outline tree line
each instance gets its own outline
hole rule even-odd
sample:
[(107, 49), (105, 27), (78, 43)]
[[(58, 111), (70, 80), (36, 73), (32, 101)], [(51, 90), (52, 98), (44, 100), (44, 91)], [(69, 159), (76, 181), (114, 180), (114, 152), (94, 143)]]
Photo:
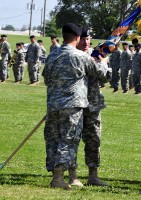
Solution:
[(91, 27), (95, 34), (96, 39), (97, 38), (107, 38), (111, 33), (118, 25), (120, 23), (135, 9), (136, 5), (136, 1), (134, 0), (58, 0), (58, 3), (54, 10), (50, 14), (51, 19), (46, 23), (46, 35), (53, 34), (53, 33), (59, 35), (61, 34), (61, 29), (64, 24), (68, 22), (72, 22), (86, 26), (87, 26)]

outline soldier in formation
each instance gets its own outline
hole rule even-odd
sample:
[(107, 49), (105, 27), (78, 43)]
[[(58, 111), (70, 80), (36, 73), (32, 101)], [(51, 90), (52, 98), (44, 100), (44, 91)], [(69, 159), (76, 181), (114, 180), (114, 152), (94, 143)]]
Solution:
[(129, 72), (131, 68), (131, 51), (129, 49), (129, 44), (127, 42), (123, 42), (122, 44), (123, 48), (123, 52), (122, 52), (120, 61), (121, 77), (121, 84), (123, 92), (123, 93), (127, 93), (129, 89), (130, 86), (128, 85), (129, 83)]
[(9, 61), (11, 58), (11, 49), (9, 43), (7, 41), (7, 36), (5, 35), (1, 35), (0, 50), (0, 82), (5, 82), (7, 80), (8, 74), (8, 65)]
[(119, 47), (119, 43), (117, 44), (116, 44), (114, 52), (111, 54), (110, 59), (110, 66), (112, 69), (112, 76), (111, 83), (110, 81), (112, 88), (115, 90), (112, 92), (117, 92), (119, 88), (120, 76), (120, 59), (122, 51), (121, 51)]
[(133, 81), (134, 88), (135, 92), (135, 94), (140, 94), (141, 92), (141, 44), (139, 43), (138, 43), (135, 48), (136, 48), (136, 51), (133, 57), (132, 64)]
[(14, 53), (10, 62), (11, 64), (12, 66), (13, 64), (13, 70), (15, 81), (15, 83), (20, 83), (18, 82), (22, 81), (24, 74), (25, 57), (25, 55), (21, 47), (21, 43), (16, 43), (16, 50), (14, 50)]
[(35, 85), (36, 85), (36, 84), (39, 80), (39, 74), (38, 76), (39, 72), (40, 64), (39, 59), (41, 55), (40, 55), (41, 53), (39, 45), (36, 41), (36, 39), (34, 35), (32, 35), (29, 37), (31, 41), (31, 43), (28, 47), (26, 55), (26, 59), (25, 59), (27, 63), (28, 67), (29, 78), (30, 80), (30, 84)]

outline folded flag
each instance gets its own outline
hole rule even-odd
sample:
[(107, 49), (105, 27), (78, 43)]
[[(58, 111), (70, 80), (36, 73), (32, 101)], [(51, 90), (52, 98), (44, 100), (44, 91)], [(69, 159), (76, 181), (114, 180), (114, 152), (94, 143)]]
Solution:
[(128, 17), (116, 28), (109, 37), (104, 43), (98, 45), (93, 51), (91, 55), (93, 57), (97, 57), (97, 59), (99, 55), (103, 56), (104, 57), (108, 54), (113, 52), (115, 48), (115, 45), (120, 41), (122, 37), (128, 29), (132, 25), (134, 21), (140, 13), (141, 11), (140, 3), (141, 5), (141, 0), (139, 0), (138, 5), (138, 7), (128, 16), (130, 17)]

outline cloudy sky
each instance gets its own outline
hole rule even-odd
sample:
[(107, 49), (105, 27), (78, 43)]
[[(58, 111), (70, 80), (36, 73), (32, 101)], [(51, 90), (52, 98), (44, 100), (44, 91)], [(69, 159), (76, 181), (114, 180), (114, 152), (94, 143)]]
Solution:
[[(31, 0), (0, 0), (0, 27), (7, 25), (12, 25), (16, 28), (20, 28), (24, 25), (29, 25), (30, 16), (30, 12), (27, 8), (27, 4), (31, 4)], [(34, 0), (34, 4), (36, 5), (36, 9), (34, 12), (33, 10), (32, 26), (37, 26), (41, 24), (41, 10), (44, 6), (44, 0)], [(49, 13), (57, 4), (57, 0), (46, 0), (46, 18), (48, 18)]]

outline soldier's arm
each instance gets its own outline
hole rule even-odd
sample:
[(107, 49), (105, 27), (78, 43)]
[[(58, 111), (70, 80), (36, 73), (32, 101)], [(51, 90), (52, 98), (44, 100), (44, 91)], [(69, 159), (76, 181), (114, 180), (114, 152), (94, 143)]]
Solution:
[(25, 59), (25, 57), (24, 52), (20, 52), (20, 64), (23, 64)]
[(92, 58), (90, 56), (88, 64), (86, 68), (87, 68), (86, 70), (88, 74), (89, 76), (89, 74), (94, 76), (94, 78), (96, 78), (104, 82), (110, 81), (109, 80), (110, 78), (112, 73), (112, 69), (110, 68), (108, 68), (107, 61), (108, 63), (108, 58), (102, 58), (100, 55), (99, 59), (100, 57), (100, 62), (97, 62)]
[(6, 45), (6, 50), (8, 54), (8, 59), (10, 60), (12, 56), (12, 54), (10, 46), (7, 42)]
[(35, 58), (35, 62), (36, 64), (39, 60), (40, 54), (40, 50), (39, 45), (36, 45), (35, 48), (35, 54), (36, 54)]
[(48, 68), (48, 57), (50, 56), (48, 56), (45, 63), (45, 66), (42, 72), (42, 76), (44, 77), (44, 82), (47, 87), (48, 84), (48, 73), (49, 75)]

